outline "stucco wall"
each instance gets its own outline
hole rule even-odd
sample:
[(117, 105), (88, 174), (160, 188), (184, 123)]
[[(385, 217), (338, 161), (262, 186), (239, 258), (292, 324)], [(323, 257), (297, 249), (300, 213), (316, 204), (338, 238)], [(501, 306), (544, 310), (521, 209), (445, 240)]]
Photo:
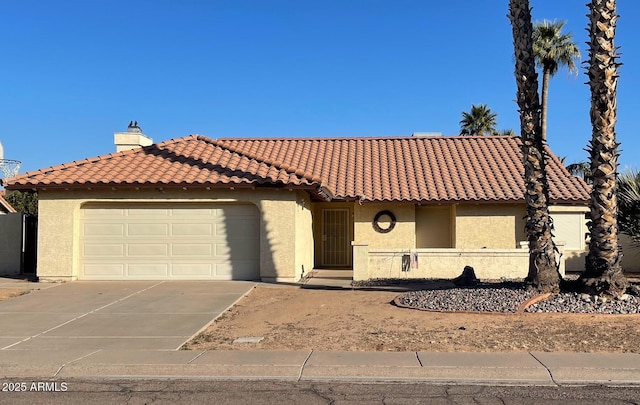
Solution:
[(479, 204), (475, 205), (461, 204), (455, 206), (455, 249), (477, 249), (481, 248), (496, 249), (515, 249), (523, 239), (523, 232), (517, 227), (522, 224), (516, 219), (525, 216), (525, 204)]
[(455, 220), (453, 217), (453, 206), (449, 205), (443, 206), (416, 206), (416, 225), (415, 229), (416, 235), (416, 248), (450, 248), (454, 247), (454, 228)]
[(14, 213), (4, 214), (0, 216), (0, 275), (17, 275), (21, 273), (22, 251), (22, 244), (23, 214), (19, 213)]
[(418, 278), (435, 279), (451, 279), (459, 276), (467, 265), (472, 266), (478, 278), (483, 279), (500, 279), (501, 277), (513, 279), (523, 278), (527, 276), (528, 266), (528, 251), (520, 249), (415, 249), (418, 256), (418, 268), (412, 268), (408, 271), (402, 271), (402, 255), (409, 255), (410, 251), (404, 251), (381, 249), (369, 251), (366, 272), (354, 271), (354, 280), (361, 280), (381, 278), (404, 279)]
[(622, 248), (623, 255), (622, 260), (622, 264), (623, 270), (627, 273), (640, 273), (640, 246), (636, 245), (629, 236), (620, 233), (619, 238)]
[[(354, 240), (356, 243), (367, 242), (371, 249), (382, 248), (411, 248), (416, 246), (415, 229), (415, 205), (407, 203), (403, 204), (394, 204), (364, 203), (361, 205), (355, 202), (354, 207)], [(395, 215), (396, 219), (395, 227), (389, 233), (377, 233), (373, 227), (373, 220), (377, 213), (384, 210), (389, 210)]]
[(588, 213), (588, 207), (576, 206), (551, 206), (549, 210), (554, 223), (554, 239), (556, 243), (564, 243), (564, 248), (563, 253), (566, 265), (566, 272), (580, 272), (584, 270), (584, 266), (586, 254), (586, 235), (588, 231), (586, 224), (585, 213)]
[(295, 232), (296, 236), (295, 263), (295, 276), (299, 278), (305, 275), (313, 269), (314, 261), (314, 246), (313, 223), (313, 217), (311, 207), (311, 201), (309, 195), (299, 190), (296, 194), (297, 199), (296, 216), (295, 224), (296, 228)]
[[(640, 271), (640, 247), (636, 246), (628, 236), (620, 233), (619, 237), (619, 241), (622, 247), (623, 256), (622, 259), (622, 267), (625, 273), (632, 275), (637, 275)], [(585, 259), (588, 252), (586, 250), (582, 251), (565, 251), (566, 269), (569, 272), (582, 272), (585, 267)]]
[[(39, 192), (38, 272), (38, 276), (43, 280), (72, 280), (78, 277), (79, 261), (78, 256), (79, 214), (83, 204), (89, 202), (129, 201), (134, 202), (246, 202), (256, 204), (261, 216), (260, 237), (260, 274), (263, 279), (272, 280), (294, 281), (300, 278), (302, 264), (311, 266), (313, 253), (310, 249), (311, 230), (308, 226), (310, 211), (301, 205), (300, 192), (285, 190), (222, 189), (200, 190), (165, 189), (161, 190), (137, 190), (117, 189), (113, 190), (44, 190)], [(299, 219), (305, 223), (297, 224)]]

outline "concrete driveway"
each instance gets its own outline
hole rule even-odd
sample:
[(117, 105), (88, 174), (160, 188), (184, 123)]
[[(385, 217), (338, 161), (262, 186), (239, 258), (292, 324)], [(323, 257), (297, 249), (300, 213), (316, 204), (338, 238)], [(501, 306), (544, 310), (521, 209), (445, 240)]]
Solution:
[(60, 284), (38, 284), (42, 289), (0, 303), (0, 350), (136, 349), (159, 350), (176, 350), (255, 286), (254, 282), (232, 281), (223, 282), (207, 281), (145, 281), (91, 282), (80, 281)]

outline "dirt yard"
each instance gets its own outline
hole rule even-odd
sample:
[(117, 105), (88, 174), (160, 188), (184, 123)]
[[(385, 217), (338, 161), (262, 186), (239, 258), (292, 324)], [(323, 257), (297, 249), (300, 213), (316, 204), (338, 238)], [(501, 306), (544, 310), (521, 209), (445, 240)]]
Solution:
[(18, 289), (0, 289), (0, 301), (6, 300), (14, 297), (29, 293), (29, 291), (28, 290)]
[[(214, 323), (204, 332), (186, 345), (184, 349), (268, 350), (392, 351), (477, 352), (550, 351), (589, 352), (640, 352), (640, 315), (542, 314), (484, 314), (428, 312), (395, 307), (389, 303), (400, 293), (386, 291), (310, 290), (292, 286), (278, 286), (260, 285)], [(232, 344), (233, 340), (240, 337), (265, 337), (260, 343)]]

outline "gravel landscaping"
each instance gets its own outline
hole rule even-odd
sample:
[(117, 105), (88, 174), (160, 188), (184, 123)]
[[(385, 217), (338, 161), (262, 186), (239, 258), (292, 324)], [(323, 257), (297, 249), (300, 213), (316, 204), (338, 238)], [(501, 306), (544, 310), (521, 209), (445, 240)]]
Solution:
[[(487, 283), (472, 287), (460, 287), (413, 291), (405, 293), (396, 299), (397, 304), (407, 307), (425, 310), (459, 312), (487, 312), (516, 313), (522, 304), (535, 296), (533, 292), (527, 290), (523, 283)], [(535, 303), (526, 308), (524, 312), (535, 313), (572, 313), (595, 314), (635, 314), (640, 313), (640, 297), (626, 293), (619, 299), (609, 299), (573, 292), (564, 292), (545, 300)]]
[(534, 296), (532, 292), (525, 289), (523, 285), (500, 286), (490, 285), (481, 285), (473, 287), (425, 290), (413, 291), (406, 293), (396, 299), (396, 302), (402, 306), (426, 310), (454, 312), (460, 311), (467, 312), (492, 312), (515, 313), (523, 303)]
[(640, 297), (632, 295), (626, 294), (619, 299), (609, 299), (572, 292), (570, 293), (562, 293), (548, 300), (535, 303), (527, 308), (524, 312), (547, 313), (573, 313), (606, 314), (635, 314), (640, 313)]

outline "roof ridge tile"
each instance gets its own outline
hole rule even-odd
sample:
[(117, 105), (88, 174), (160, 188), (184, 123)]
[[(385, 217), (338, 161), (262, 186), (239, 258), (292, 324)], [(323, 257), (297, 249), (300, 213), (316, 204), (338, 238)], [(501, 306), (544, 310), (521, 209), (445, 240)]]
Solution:
[(222, 141), (212, 139), (198, 134), (197, 139), (207, 142), (211, 144), (230, 151), (231, 152), (245, 156), (250, 159), (265, 163), (273, 166), (286, 172), (303, 178), (314, 183), (319, 183), (324, 186), (322, 181), (319, 182), (313, 178), (319, 178), (319, 176), (314, 176), (313, 174), (303, 171), (302, 175), (296, 174), (299, 169), (285, 163), (266, 158), (261, 157), (255, 154), (244, 152), (227, 144)]

